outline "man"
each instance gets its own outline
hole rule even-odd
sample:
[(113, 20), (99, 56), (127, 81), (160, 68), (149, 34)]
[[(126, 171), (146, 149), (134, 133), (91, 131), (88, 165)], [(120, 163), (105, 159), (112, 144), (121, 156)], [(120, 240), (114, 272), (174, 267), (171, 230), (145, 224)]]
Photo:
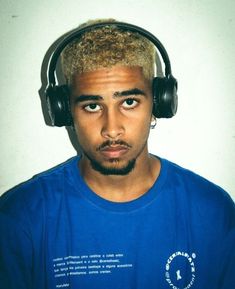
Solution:
[(1, 255), (0, 276), (1, 280), (0, 288), (34, 288), (131, 289), (177, 288), (218, 289), (232, 289), (234, 285), (234, 241), (235, 213), (234, 203), (222, 189), (193, 173), (148, 152), (147, 142), (151, 124), (154, 124), (152, 82), (154, 77), (155, 49), (152, 43), (136, 32), (121, 29), (112, 24), (89, 30), (66, 46), (62, 53), (62, 67), (70, 93), (70, 106), (73, 124), (81, 150), (81, 156), (75, 157), (53, 169), (39, 175), (5, 194), (1, 199), (0, 239)]

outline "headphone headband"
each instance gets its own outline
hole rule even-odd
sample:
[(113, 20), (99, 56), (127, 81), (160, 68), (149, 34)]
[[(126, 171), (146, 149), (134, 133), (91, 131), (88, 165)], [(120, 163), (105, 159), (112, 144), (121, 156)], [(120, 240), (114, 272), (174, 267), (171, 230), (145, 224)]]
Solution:
[(65, 36), (57, 46), (52, 54), (48, 64), (47, 77), (49, 85), (54, 86), (55, 84), (55, 76), (56, 66), (60, 55), (64, 48), (70, 43), (74, 40), (79, 38), (80, 36), (89, 31), (93, 30), (107, 26), (111, 26), (119, 28), (128, 31), (136, 32), (143, 36), (153, 43), (160, 53), (165, 65), (165, 76), (167, 77), (172, 74), (170, 61), (166, 50), (160, 41), (152, 34), (146, 30), (138, 26), (122, 22), (101, 22), (103, 23), (98, 23), (87, 26), (82, 28), (78, 28), (73, 30), (69, 34)]

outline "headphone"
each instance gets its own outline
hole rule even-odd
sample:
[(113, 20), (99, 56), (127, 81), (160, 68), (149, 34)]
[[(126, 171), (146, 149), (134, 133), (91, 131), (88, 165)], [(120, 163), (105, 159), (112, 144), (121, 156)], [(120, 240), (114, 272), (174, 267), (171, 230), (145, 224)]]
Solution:
[(176, 114), (178, 102), (177, 89), (177, 81), (173, 76), (171, 70), (171, 66), (169, 58), (165, 48), (161, 43), (154, 35), (140, 27), (131, 24), (120, 22), (103, 22), (84, 27), (73, 30), (60, 41), (52, 53), (48, 63), (47, 76), (47, 86), (45, 92), (47, 102), (47, 106), (52, 125), (55, 126), (71, 126), (73, 123), (70, 107), (70, 96), (69, 87), (66, 85), (56, 85), (55, 76), (56, 66), (61, 53), (66, 46), (74, 40), (79, 38), (86, 32), (106, 26), (113, 26), (121, 29), (125, 31), (137, 32), (154, 44), (154, 45), (160, 53), (165, 65), (165, 77), (154, 77), (152, 86), (153, 100), (153, 115), (158, 118), (171, 118)]

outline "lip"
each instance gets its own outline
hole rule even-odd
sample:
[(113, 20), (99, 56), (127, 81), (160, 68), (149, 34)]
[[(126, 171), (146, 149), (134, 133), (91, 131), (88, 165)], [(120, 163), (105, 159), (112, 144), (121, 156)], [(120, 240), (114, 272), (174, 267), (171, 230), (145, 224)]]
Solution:
[(108, 146), (110, 147), (106, 147), (101, 150), (101, 152), (105, 157), (110, 158), (119, 158), (128, 152), (128, 148), (123, 146)]

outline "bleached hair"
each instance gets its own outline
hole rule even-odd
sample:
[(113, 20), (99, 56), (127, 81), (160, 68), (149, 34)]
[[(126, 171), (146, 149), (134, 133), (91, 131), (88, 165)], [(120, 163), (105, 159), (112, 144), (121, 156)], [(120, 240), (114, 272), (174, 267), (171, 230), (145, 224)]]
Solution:
[(71, 84), (72, 78), (75, 74), (80, 74), (86, 72), (94, 71), (98, 69), (112, 67), (116, 65), (121, 65), (131, 67), (137, 66), (142, 67), (144, 76), (150, 81), (154, 76), (156, 51), (154, 45), (144, 37), (136, 32), (131, 32), (115, 26), (116, 20), (110, 19), (100, 19), (98, 20), (93, 20), (79, 26), (81, 28), (97, 23), (105, 22), (109, 21), (114, 23), (114, 25), (105, 26), (86, 32), (79, 38), (68, 44), (61, 54), (61, 61), (63, 74), (68, 84)]

